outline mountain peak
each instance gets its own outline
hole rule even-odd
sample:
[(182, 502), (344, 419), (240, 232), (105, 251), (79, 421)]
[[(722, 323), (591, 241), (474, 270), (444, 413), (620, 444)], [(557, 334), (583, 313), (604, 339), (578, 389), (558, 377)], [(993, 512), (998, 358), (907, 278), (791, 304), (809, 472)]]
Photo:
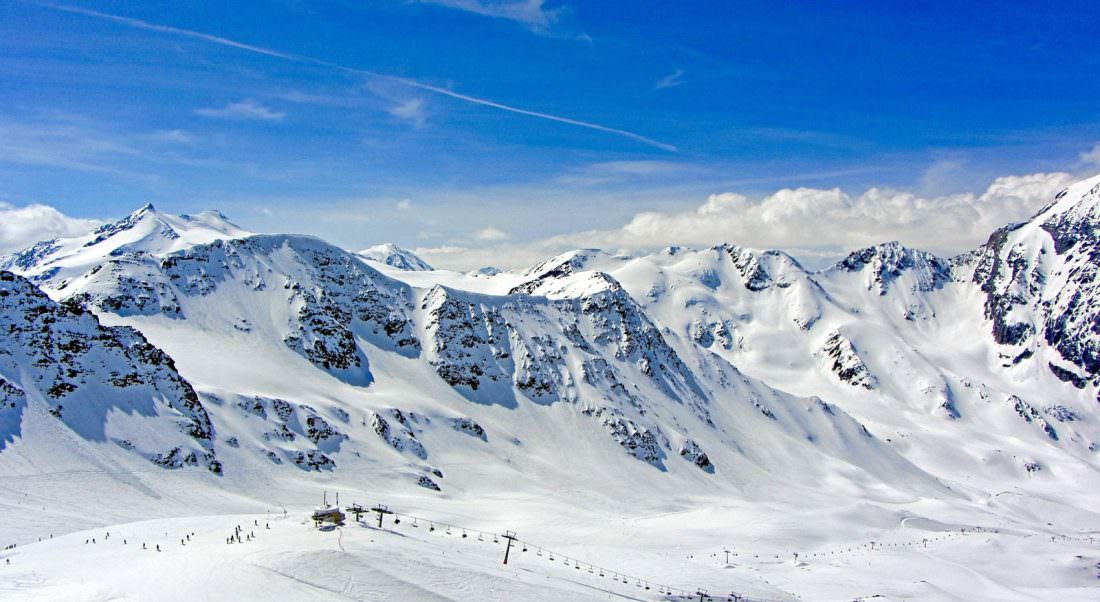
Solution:
[(1031, 223), (1036, 223), (1052, 237), (1057, 253), (1062, 254), (1083, 239), (1095, 241), (1100, 233), (1100, 175), (1078, 182), (1064, 189), (1056, 195), (1055, 201), (1037, 214)]
[(434, 271), (433, 267), (414, 253), (393, 243), (383, 243), (362, 250), (356, 253), (360, 257), (406, 271)]
[(23, 275), (32, 277), (35, 282), (49, 288), (83, 272), (107, 259), (132, 254), (162, 255), (182, 249), (223, 239), (242, 238), (252, 234), (236, 226), (218, 211), (206, 211), (192, 216), (184, 215), (177, 216), (159, 212), (152, 203), (147, 203), (127, 216), (112, 222), (105, 223), (86, 235), (40, 243), (14, 256), (14, 260), (4, 264)]
[(871, 271), (869, 287), (877, 289), (883, 296), (888, 291), (890, 284), (909, 271), (915, 271), (919, 290), (929, 291), (951, 279), (951, 268), (949, 262), (929, 252), (908, 247), (895, 240), (867, 247), (853, 252), (834, 266), (832, 270), (852, 272), (860, 272), (869, 266)]

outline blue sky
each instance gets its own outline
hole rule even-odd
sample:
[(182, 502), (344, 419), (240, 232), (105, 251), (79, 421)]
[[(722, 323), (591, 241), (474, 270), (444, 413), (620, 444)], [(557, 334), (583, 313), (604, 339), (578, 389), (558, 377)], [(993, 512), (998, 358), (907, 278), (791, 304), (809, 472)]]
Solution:
[[(218, 207), (247, 229), (312, 233), (353, 249), (388, 240), (423, 250), (438, 262), (471, 267), (505, 253), (524, 258), (565, 246), (712, 244), (724, 241), (651, 229), (649, 238), (615, 235), (646, 216), (698, 215), (714, 194), (737, 193), (750, 201), (722, 205), (725, 218), (770, 201), (781, 188), (843, 189), (847, 210), (869, 211), (868, 188), (938, 203), (968, 192), (988, 220), (1016, 218), (1043, 200), (1030, 188), (1006, 202), (982, 197), (998, 176), (1059, 172), (1081, 176), (1100, 170), (1100, 38), (1094, 30), (1100, 11), (1096, 2), (968, 3), (843, 2), (768, 3), (568, 2), (465, 0), (334, 2), (299, 0), (224, 3), (89, 1), (49, 4), (12, 0), (0, 5), (0, 211), (47, 205), (55, 218), (104, 219), (128, 213), (147, 201), (175, 214)], [(807, 257), (874, 239), (894, 239), (948, 251), (980, 235), (973, 228), (945, 237), (940, 221), (907, 231), (888, 219), (856, 237), (820, 237), (807, 221), (801, 237), (744, 236), (746, 245), (806, 248)]]

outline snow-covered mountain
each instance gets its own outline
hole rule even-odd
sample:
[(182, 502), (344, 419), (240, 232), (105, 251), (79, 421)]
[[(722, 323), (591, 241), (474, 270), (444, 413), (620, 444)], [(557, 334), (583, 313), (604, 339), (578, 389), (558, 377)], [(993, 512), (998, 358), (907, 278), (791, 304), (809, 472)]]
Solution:
[[(352, 475), (394, 495), (430, 495), (463, 500), (510, 490), (571, 505), (678, 499), (767, 500), (823, 508), (845, 503), (908, 504), (945, 515), (995, 512), (975, 501), (1008, 489), (1032, 496), (1092, 499), (1100, 488), (1100, 258), (1100, 181), (1100, 176), (1071, 186), (1030, 221), (1005, 227), (978, 250), (947, 259), (891, 242), (858, 250), (828, 269), (811, 273), (789, 254), (724, 244), (701, 250), (670, 248), (651, 255), (623, 256), (592, 250), (569, 251), (523, 271), (460, 273), (435, 270), (408, 251), (386, 244), (354, 254), (305, 235), (250, 235), (215, 212), (176, 218), (147, 207), (78, 239), (46, 241), (4, 260), (0, 288), (0, 327), (10, 333), (0, 348), (0, 465), (31, 467), (52, 463), (61, 449), (76, 463), (209, 467), (215, 488), (237, 496), (255, 486), (280, 487)], [(1030, 509), (1008, 505), (996, 508), (1000, 520), (1033, 520)]]
[[(472, 432), (493, 440), (496, 430), (483, 428), (506, 419), (491, 408), (554, 407), (558, 424), (548, 421), (536, 429), (549, 444), (542, 453), (557, 454), (560, 438), (581, 436), (603, 442), (584, 452), (613, 467), (630, 458), (672, 474), (703, 468), (706, 475), (745, 471), (744, 464), (764, 474), (801, 456), (838, 458), (905, 488), (939, 486), (840, 410), (814, 397), (798, 398), (748, 378), (727, 361), (658, 326), (614, 277), (586, 269), (580, 252), (529, 270), (506, 294), (487, 294), (439, 285), (415, 287), (385, 275), (355, 255), (309, 237), (246, 234), (211, 216), (210, 231), (177, 237), (181, 218), (166, 218), (148, 206), (113, 225), (104, 226), (91, 241), (56, 241), (52, 253), (21, 253), (11, 263), (51, 294), (75, 307), (88, 307), (108, 323), (132, 325), (178, 360), (181, 371), (207, 401), (218, 434), (213, 446), (252, 450), (256, 457), (315, 470), (334, 469), (363, 455), (342, 453), (353, 442), (380, 443), (407, 454), (416, 483), (439, 487), (432, 467), (421, 464), (435, 449), (433, 430)], [(436, 407), (380, 404), (374, 391), (396, 381), (406, 385), (424, 378), (436, 379), (435, 387), (417, 386), (417, 397), (433, 396)], [(243, 412), (258, 420), (244, 432), (235, 424)], [(77, 254), (87, 270), (80, 274), (67, 259)], [(314, 400), (303, 389), (324, 393), (329, 402)], [(624, 261), (592, 251), (593, 258)], [(227, 458), (226, 472), (238, 468)], [(440, 385), (451, 391), (440, 398)]]
[(358, 252), (359, 256), (368, 260), (381, 263), (401, 270), (416, 271), (430, 271), (434, 269), (426, 262), (411, 251), (390, 243), (386, 243), (369, 247)]
[[(0, 274), (0, 314), (5, 334), (0, 344), (0, 451), (15, 442), (71, 436), (72, 440), (110, 444), (134, 452), (167, 469), (201, 465), (218, 474), (222, 470), (214, 451), (214, 430), (207, 412), (190, 384), (179, 375), (172, 359), (133, 329), (125, 326), (105, 327), (76, 301), (54, 302), (25, 278), (2, 270)], [(57, 433), (61, 424), (68, 432)], [(50, 441), (40, 441), (48, 448)]]

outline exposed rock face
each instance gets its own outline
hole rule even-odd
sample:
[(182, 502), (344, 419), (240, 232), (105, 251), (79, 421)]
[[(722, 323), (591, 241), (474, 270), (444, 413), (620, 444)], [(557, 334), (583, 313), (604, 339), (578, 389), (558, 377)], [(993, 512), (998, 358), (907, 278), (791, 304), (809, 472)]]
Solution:
[(642, 426), (631, 420), (626, 418), (619, 412), (613, 409), (600, 408), (595, 410), (586, 410), (585, 413), (599, 419), (600, 423), (614, 440), (630, 455), (663, 470), (665, 469), (663, 461), (666, 456), (665, 450), (668, 446), (668, 441), (659, 428)]
[(826, 340), (822, 350), (826, 357), (832, 360), (830, 370), (844, 383), (870, 390), (877, 386), (877, 379), (870, 371), (850, 341), (838, 332), (832, 332)]
[(708, 472), (713, 472), (714, 467), (706, 453), (702, 449), (694, 440), (688, 439), (681, 444), (679, 451), (680, 456), (694, 464), (701, 469)]
[(462, 417), (451, 419), (451, 426), (456, 430), (471, 435), (484, 441), (488, 440), (485, 430), (476, 422), (469, 418)]
[(895, 241), (865, 248), (850, 254), (836, 266), (840, 269), (855, 272), (866, 270), (868, 275), (868, 289), (877, 291), (881, 295), (886, 295), (892, 284), (909, 270), (916, 275), (915, 289), (924, 292), (931, 291), (942, 286), (953, 279), (950, 262), (925, 251), (907, 248)]
[(512, 371), (510, 343), (504, 320), (498, 309), (464, 301), (461, 297), (438, 285), (427, 294), (422, 305), (428, 312), (427, 334), (431, 342), (429, 357), (439, 376), (452, 387), (467, 387), (475, 392), (487, 382), (506, 382)]
[(759, 251), (740, 247), (733, 245), (723, 245), (714, 248), (721, 254), (725, 254), (740, 274), (744, 288), (757, 293), (774, 287), (785, 288), (792, 285), (792, 280), (787, 277), (789, 271), (801, 272), (802, 268), (795, 259), (786, 253), (775, 250)]
[(151, 428), (162, 432), (167, 428), (185, 436), (176, 447), (165, 450), (150, 449), (136, 442), (145, 439), (138, 433), (126, 437), (130, 448), (158, 464), (172, 469), (186, 465), (204, 465), (215, 471), (221, 470), (212, 448), (213, 426), (193, 387), (177, 373), (173, 360), (151, 344), (138, 331), (128, 327), (103, 327), (95, 316), (74, 302), (56, 303), (26, 279), (9, 272), (0, 272), (0, 328), (5, 334), (0, 340), (0, 419), (0, 447), (18, 433), (21, 416), (30, 403), (43, 404), (53, 415), (85, 439), (106, 441), (111, 411), (131, 412), (148, 417)]
[(408, 419), (400, 410), (394, 409), (389, 412), (399, 426), (393, 428), (388, 420), (379, 413), (371, 413), (370, 426), (374, 433), (396, 450), (400, 452), (408, 451), (420, 459), (426, 459), (428, 454), (423, 445), (416, 439), (416, 435), (408, 425)]
[[(1014, 411), (1026, 422), (1035, 424), (1051, 439), (1057, 441), (1059, 438), (1056, 430), (1042, 415), (1042, 413), (1018, 396), (1012, 395), (1006, 401), (1013, 406)], [(1059, 414), (1064, 417), (1066, 414)]]
[(420, 475), (417, 480), (417, 485), (435, 491), (439, 491), (441, 490), (438, 484), (437, 484), (429, 477), (425, 475)]
[(293, 456), (293, 463), (304, 470), (314, 471), (333, 470), (336, 465), (333, 460), (319, 450), (296, 451)]
[(993, 323), (993, 335), (999, 343), (1034, 348), (1040, 340), (1058, 352), (1061, 358), (1079, 370), (1079, 374), (1053, 364), (1051, 369), (1059, 378), (1078, 385), (1087, 381), (1100, 382), (1100, 227), (1100, 182), (1096, 178), (1073, 185), (1060, 193), (1054, 203), (1041, 211), (1029, 222), (1003, 228), (994, 233), (986, 244), (968, 259), (975, 264), (973, 278), (986, 294), (986, 315)]

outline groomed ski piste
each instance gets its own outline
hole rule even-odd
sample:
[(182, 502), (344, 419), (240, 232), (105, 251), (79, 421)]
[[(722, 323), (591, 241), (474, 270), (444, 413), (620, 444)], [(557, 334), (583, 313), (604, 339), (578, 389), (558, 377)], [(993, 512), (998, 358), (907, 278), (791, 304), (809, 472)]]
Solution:
[[(1068, 528), (1080, 520), (1080, 510), (1003, 493), (983, 501), (991, 509), (1040, 512), (1052, 523), (1041, 531), (990, 516), (985, 524), (936, 522), (857, 503), (828, 512), (799, 512), (796, 505), (722, 504), (718, 500), (706, 510), (633, 513), (624, 508), (590, 508), (505, 495), (492, 499), (445, 502), (405, 496), (391, 498), (379, 529), (371, 492), (346, 489), (340, 495), (345, 507), (357, 502), (367, 510), (358, 520), (349, 514), (345, 526), (317, 528), (310, 518), (312, 506), (237, 501), (248, 512), (140, 520), (44, 536), (4, 551), (0, 595), (5, 600), (182, 600), (205, 599), (298, 600), (811, 600), (889, 599), (976, 600), (1042, 599), (1095, 600), (1099, 537)], [(172, 476), (155, 504), (185, 513), (191, 504), (211, 503), (199, 479)], [(64, 477), (75, 490), (87, 487), (88, 497), (65, 510), (78, 517), (84, 508), (112, 505), (101, 474), (74, 471)], [(34, 517), (51, 500), (29, 495), (4, 514)], [(119, 515), (142, 513), (142, 509), (124, 507), (130, 497), (115, 486)], [(519, 529), (506, 566), (504, 533)], [(132, 473), (124, 478), (132, 488), (148, 477)], [(37, 525), (64, 531), (63, 524)]]
[[(664, 599), (827, 600), (1096, 600), (1100, 585), (1100, 413), (1092, 359), (1098, 336), (1081, 316), (1095, 316), (1094, 250), (1100, 204), (1100, 177), (1070, 186), (1031, 222), (995, 233), (986, 247), (949, 261), (890, 243), (856, 252), (833, 268), (811, 274), (786, 255), (722, 245), (699, 251), (675, 249), (634, 257), (575, 250), (524, 271), (459, 273), (439, 270), (384, 245), (361, 257), (308, 236), (248, 234), (215, 213), (168, 217), (149, 206), (82, 238), (45, 242), (4, 262), (0, 276), (0, 402), (0, 600), (660, 600)], [(326, 531), (309, 520), (315, 506), (339, 493), (342, 505), (389, 506), (380, 529), (373, 513)], [(506, 531), (519, 537), (504, 566)]]

